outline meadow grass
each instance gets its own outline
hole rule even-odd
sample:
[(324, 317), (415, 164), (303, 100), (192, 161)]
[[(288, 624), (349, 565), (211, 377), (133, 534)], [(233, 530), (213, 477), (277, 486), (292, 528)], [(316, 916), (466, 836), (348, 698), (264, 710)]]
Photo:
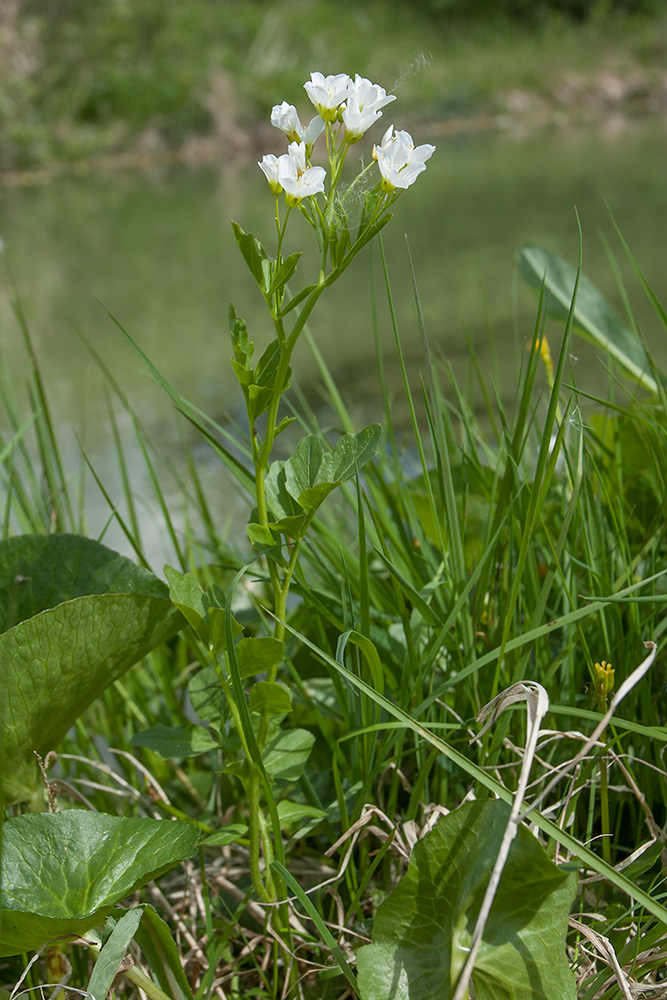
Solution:
[[(534, 797), (556, 768), (567, 767), (607, 707), (596, 663), (612, 664), (617, 686), (643, 660), (646, 639), (658, 644), (658, 660), (624, 700), (604, 737), (541, 805), (536, 820), (551, 854), (563, 860), (575, 840), (588, 847), (568, 952), (584, 998), (626, 996), (623, 975), (664, 989), (664, 873), (665, 775), (664, 664), (666, 583), (667, 399), (664, 376), (653, 368), (657, 391), (647, 395), (610, 364), (607, 397), (586, 398), (577, 388), (571, 362), (573, 317), (556, 327), (549, 319), (546, 290), (539, 297), (534, 328), (516, 333), (520, 348), (513, 394), (481, 371), (472, 350), (466, 386), (429, 344), (413, 275), (416, 314), (424, 347), (422, 399), (413, 399), (397, 327), (395, 339), (411, 421), (408, 428), (392, 427), (392, 397), (377, 353), (383, 396), (384, 443), (375, 460), (325, 504), (298, 561), (286, 622), (286, 679), (295, 694), (290, 724), (313, 732), (315, 741), (306, 771), (276, 794), (294, 818), (285, 826), (284, 853), (295, 906), (291, 929), (300, 960), (314, 963), (302, 986), (307, 996), (342, 996), (358, 942), (368, 939), (374, 911), (404, 870), (410, 844), (439, 814), (469, 797), (488, 798), (490, 788), (514, 790), (527, 735), (524, 711), (507, 712), (480, 741), (475, 717), (499, 692), (521, 681), (539, 681), (550, 697), (528, 798)], [(211, 832), (245, 821), (247, 800), (243, 784), (220, 770), (220, 753), (169, 761), (130, 742), (134, 735), (154, 725), (176, 726), (193, 717), (187, 685), (208, 660), (200, 642), (186, 629), (104, 693), (79, 720), (60, 748), (58, 779), (65, 802), (120, 814), (187, 817)], [(280, 964), (253, 897), (243, 834), (233, 843), (201, 850), (200, 860), (147, 894), (175, 926), (197, 996), (279, 996)], [(64, 469), (48, 405), (48, 387), (17, 305), (31, 375), (28, 411), (17, 402), (16, 375), (3, 369), (0, 389), (7, 431), (0, 442), (4, 538), (21, 532), (84, 531), (85, 474)], [(161, 463), (137, 419), (132, 422), (173, 550), (173, 565), (227, 591), (249, 556), (218, 531), (196, 461), (187, 444), (176, 471), (191, 516), (184, 531), (176, 526), (161, 484)], [(109, 375), (109, 418), (120, 467), (115, 486), (97, 481), (139, 562), (148, 562), (141, 545), (141, 518), (114, 413), (132, 407)], [(253, 503), (247, 441), (232, 425), (213, 421), (165, 384), (174, 402)], [(273, 623), (269, 582), (261, 562), (248, 567), (234, 595), (234, 614), (252, 635), (271, 635)], [(332, 425), (345, 432), (353, 425), (346, 405), (307, 331), (329, 398)], [(611, 940), (624, 974), (613, 976), (602, 957), (599, 934)], [(301, 432), (323, 432), (306, 405), (293, 411)], [(382, 253), (375, 267), (394, 317), (390, 277)], [(667, 329), (667, 316), (649, 288), (657, 321)], [(18, 967), (12, 959), (2, 976), (8, 983)], [(35, 968), (26, 985), (40, 982)]]

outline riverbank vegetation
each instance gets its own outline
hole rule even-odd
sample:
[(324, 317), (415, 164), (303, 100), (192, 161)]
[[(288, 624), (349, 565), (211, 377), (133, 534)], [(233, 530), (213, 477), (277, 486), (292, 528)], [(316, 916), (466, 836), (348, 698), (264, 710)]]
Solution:
[(8, 171), (131, 151), (156, 158), (178, 149), (200, 157), (213, 139), (217, 154), (226, 157), (261, 146), (269, 93), (299, 91), (300, 83), (317, 64), (337, 69), (366, 63), (368, 75), (397, 86), (411, 122), (448, 123), (454, 128), (474, 122), (501, 124), (513, 118), (543, 123), (575, 116), (664, 109), (667, 99), (665, 64), (667, 22), (662, 5), (648, 0), (629, 2), (555, 0), (538, 4), (437, 1), (409, 5), (391, 2), (332, 3), (327, 0), (250, 0), (241, 4), (196, 0), (186, 3), (166, 3), (161, 0), (101, 0), (93, 5), (80, 0), (57, 3), (5, 1), (0, 12), (0, 170)]
[[(263, 155), (267, 223), (253, 235), (235, 221), (231, 232), (266, 318), (248, 330), (239, 301), (229, 311), (229, 353), (241, 403), (211, 417), (186, 399), (114, 317), (117, 332), (218, 462), (218, 478), (204, 482), (198, 448), (159, 457), (114, 376), (107, 371), (108, 414), (119, 470), (111, 482), (89, 469), (133, 555), (128, 560), (85, 535), (86, 459), (68, 468), (49, 408), (49, 391), (20, 301), (14, 303), (27, 359), (25, 373), (0, 365), (1, 426), (0, 661), (2, 672), (2, 981), (19, 996), (50, 981), (100, 1000), (124, 986), (158, 1000), (281, 998), (593, 1000), (664, 994), (667, 944), (664, 724), (667, 521), (667, 379), (648, 348), (623, 277), (636, 275), (656, 331), (667, 331), (667, 314), (618, 233), (612, 260), (626, 310), (618, 317), (574, 263), (533, 245), (520, 252), (521, 276), (535, 292), (535, 318), (501, 343), (489, 332), (492, 360), (501, 351), (515, 356), (510, 387), (470, 349), (468, 372), (458, 378), (430, 335), (410, 259), (412, 313), (421, 341), (419, 393), (405, 365), (393, 279), (381, 241), (398, 197), (405, 200), (438, 151), (394, 126), (394, 96), (366, 79), (313, 75), (306, 92), (315, 109), (303, 122), (289, 102), (273, 107), (272, 124), (286, 153)], [(376, 343), (381, 405), (373, 423), (358, 428), (318, 349), (318, 302), (361, 254), (373, 254), (373, 299), (367, 326)], [(126, 454), (128, 426), (138, 443), (171, 552), (169, 566), (155, 568), (142, 541), (145, 524)], [(380, 304), (387, 309), (409, 422), (398, 428), (378, 330)], [(605, 358), (607, 386), (594, 396), (579, 389), (573, 355), (581, 335)], [(292, 360), (303, 349), (314, 354), (328, 406), (316, 416), (293, 377)], [(224, 477), (232, 481), (246, 508), (243, 519), (221, 528), (210, 499)], [(346, 158), (375, 124), (373, 151), (352, 181), (342, 170)], [(176, 502), (164, 493), (162, 462), (181, 485)], [(300, 250), (287, 249), (286, 230), (298, 214)]]

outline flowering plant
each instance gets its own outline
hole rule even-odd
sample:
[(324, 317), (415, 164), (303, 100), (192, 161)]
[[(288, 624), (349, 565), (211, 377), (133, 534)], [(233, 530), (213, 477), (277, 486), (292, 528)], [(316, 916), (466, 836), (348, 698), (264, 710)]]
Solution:
[[(375, 237), (391, 218), (390, 208), (401, 193), (413, 183), (436, 148), (430, 145), (415, 147), (409, 134), (388, 129), (370, 161), (348, 185), (342, 183), (342, 168), (350, 151), (396, 97), (361, 76), (313, 74), (304, 87), (317, 112), (305, 127), (295, 107), (286, 102), (272, 107), (271, 122), (289, 140), (286, 153), (265, 155), (259, 163), (275, 199), (276, 250), (272, 255), (257, 238), (232, 222), (235, 239), (270, 311), (274, 336), (257, 363), (253, 361), (255, 347), (244, 321), (231, 309), (232, 366), (245, 398), (253, 465), (256, 505), (246, 530), (256, 553), (239, 575), (260, 559), (265, 566), (274, 621), (274, 636), (238, 638), (239, 632), (228, 611), (223, 661), (212, 647), (214, 660), (242, 747), (243, 761), (233, 761), (228, 769), (247, 784), (249, 804), (250, 869), (256, 894), (267, 903), (281, 896), (273, 880), (271, 861), (281, 862), (282, 840), (273, 787), (277, 774), (272, 770), (280, 724), (291, 709), (291, 693), (276, 677), (283, 657), (287, 599), (304, 538), (326, 496), (346, 480), (351, 479), (375, 453), (381, 433), (378, 424), (344, 435), (332, 446), (312, 433), (298, 442), (291, 459), (271, 462), (274, 440), (293, 420), (279, 417), (279, 404), (291, 378), (290, 360), (297, 341), (323, 290), (335, 282), (363, 247)], [(295, 209), (307, 220), (317, 239), (319, 262), (318, 279), (298, 289), (287, 287), (296, 277), (302, 252), (282, 253), (288, 220)], [(315, 144), (324, 135), (327, 167), (313, 162)], [(292, 742), (303, 732), (304, 765), (312, 739), (307, 731), (289, 730)], [(361, 208), (353, 227), (349, 218), (352, 207)], [(248, 680), (259, 675), (257, 679), (246, 696)], [(268, 819), (263, 815), (262, 798), (268, 810)], [(377, 164), (379, 177), (372, 179)]]

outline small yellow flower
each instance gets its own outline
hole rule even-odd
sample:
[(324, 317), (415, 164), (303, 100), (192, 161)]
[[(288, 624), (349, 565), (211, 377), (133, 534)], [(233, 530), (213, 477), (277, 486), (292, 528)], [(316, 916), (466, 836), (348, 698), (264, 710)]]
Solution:
[(599, 707), (606, 707), (608, 695), (614, 691), (614, 670), (610, 664), (603, 660), (601, 663), (594, 663), (595, 688)]

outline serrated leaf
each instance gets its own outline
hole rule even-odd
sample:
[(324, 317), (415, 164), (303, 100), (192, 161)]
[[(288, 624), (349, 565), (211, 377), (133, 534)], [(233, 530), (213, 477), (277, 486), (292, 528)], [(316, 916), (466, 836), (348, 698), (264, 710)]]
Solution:
[(277, 682), (258, 681), (251, 689), (249, 697), (249, 710), (262, 716), (284, 716), (292, 710), (292, 700), (290, 691), (284, 684)]
[(53, 937), (68, 934), (83, 934), (104, 922), (114, 905), (140, 887), (195, 853), (201, 833), (189, 822), (120, 817), (79, 810), (67, 810), (56, 814), (35, 813), (4, 821), (0, 865), (3, 908), (0, 947), (2, 957), (36, 950)]
[(186, 723), (181, 725), (173, 727), (158, 725), (142, 731), (134, 735), (130, 741), (132, 745), (149, 749), (165, 759), (194, 757), (218, 748), (220, 743), (210, 735), (206, 729), (191, 723)]
[(267, 744), (262, 755), (265, 768), (268, 774), (277, 779), (296, 781), (302, 773), (316, 737), (307, 730), (299, 729), (290, 730), (280, 730)]
[(305, 437), (299, 442), (292, 457), (285, 462), (284, 467), (286, 491), (297, 501), (301, 493), (315, 485), (317, 477), (323, 459), (323, 448), (318, 436), (313, 434)]
[[(184, 620), (169, 599), (166, 586), (154, 576), (96, 542), (71, 535), (25, 536), (0, 543), (0, 587), (28, 587), (9, 607), (3, 607), (5, 621), (32, 614), (0, 635), (0, 686), (3, 692), (4, 710), (0, 723), (3, 786), (6, 804), (24, 801), (37, 794), (41, 784), (35, 761), (35, 751), (41, 755), (56, 748), (72, 724), (103, 690), (184, 625)], [(93, 593), (78, 596), (89, 587)]]
[(381, 426), (377, 424), (372, 424), (355, 434), (345, 434), (340, 438), (331, 452), (324, 455), (319, 472), (319, 481), (329, 483), (344, 482), (351, 478), (376, 454), (381, 434)]
[[(597, 289), (585, 276), (580, 275), (574, 312), (575, 328), (614, 357), (635, 379), (653, 392), (657, 391), (657, 385), (651, 374), (648, 358), (640, 339), (623, 324), (613, 309)], [(576, 269), (557, 255), (537, 246), (525, 246), (520, 253), (520, 270), (525, 279), (534, 287), (541, 288), (543, 283), (550, 294), (549, 309), (558, 319), (566, 318), (571, 305), (576, 278)]]
[(87, 988), (87, 994), (94, 1000), (104, 1000), (112, 986), (116, 974), (142, 919), (143, 911), (142, 907), (136, 907), (123, 913), (118, 920), (103, 947), (95, 963)]
[[(486, 800), (466, 803), (438, 821), (434, 829), (415, 845), (406, 874), (377, 911), (373, 933), (374, 943), (358, 950), (358, 987), (363, 1000), (449, 1000), (468, 953), (475, 924), (510, 811), (506, 803)], [(522, 826), (511, 847), (479, 949), (472, 978), (476, 1000), (576, 1000), (575, 982), (566, 957), (565, 942), (570, 908), (577, 889), (576, 873), (565, 873), (550, 861), (539, 842)]]
[(247, 637), (240, 640), (235, 648), (237, 661), (241, 677), (245, 678), (263, 673), (280, 663), (284, 656), (284, 645), (283, 641), (270, 636), (264, 637)]

